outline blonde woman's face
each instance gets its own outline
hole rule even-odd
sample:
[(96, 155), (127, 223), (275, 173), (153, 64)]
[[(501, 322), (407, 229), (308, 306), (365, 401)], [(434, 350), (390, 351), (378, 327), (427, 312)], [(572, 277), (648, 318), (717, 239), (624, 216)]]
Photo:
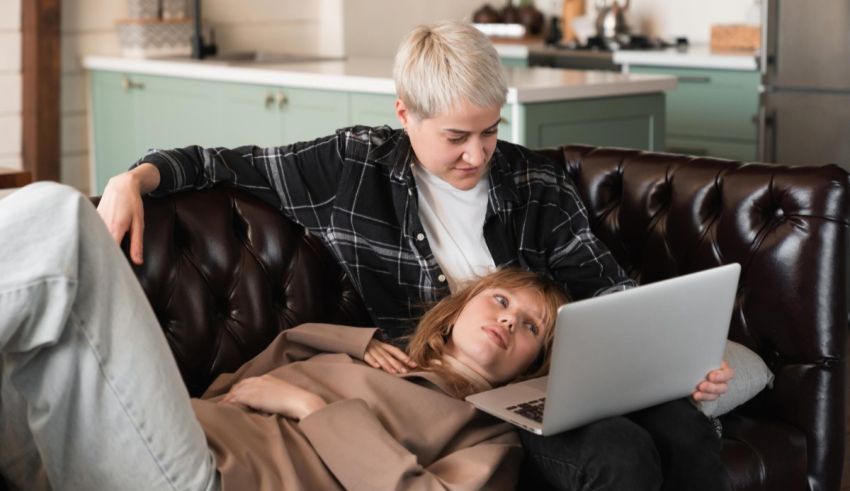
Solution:
[(468, 300), (455, 322), (445, 351), (478, 373), (494, 385), (506, 383), (524, 373), (540, 353), (548, 326), (543, 324), (545, 305), (541, 295), (531, 288), (515, 289), (494, 288), (484, 290)]
[(409, 136), (413, 150), (419, 163), (432, 174), (442, 179), (458, 189), (467, 190), (475, 186), (485, 174), (496, 146), (498, 125), (500, 121), (500, 107), (480, 108), (465, 102), (450, 112), (419, 120), (409, 112), (400, 98), (396, 103), (396, 112), (398, 117)]

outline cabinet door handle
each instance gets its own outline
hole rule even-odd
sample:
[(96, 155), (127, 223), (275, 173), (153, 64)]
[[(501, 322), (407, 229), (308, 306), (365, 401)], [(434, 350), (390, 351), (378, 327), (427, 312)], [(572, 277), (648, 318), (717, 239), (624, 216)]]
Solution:
[(145, 86), (143, 83), (133, 82), (129, 77), (125, 76), (122, 79), (122, 87), (125, 92), (135, 89), (141, 90), (145, 88)]
[(277, 104), (279, 109), (283, 109), (288, 103), (289, 101), (287, 95), (282, 91), (278, 91), (276, 97)]
[(272, 92), (268, 92), (265, 98), (265, 107), (266, 109), (270, 109), (273, 105), (275, 102), (275, 97), (273, 93)]
[(677, 79), (680, 83), (711, 83), (711, 77), (705, 76), (678, 76)]

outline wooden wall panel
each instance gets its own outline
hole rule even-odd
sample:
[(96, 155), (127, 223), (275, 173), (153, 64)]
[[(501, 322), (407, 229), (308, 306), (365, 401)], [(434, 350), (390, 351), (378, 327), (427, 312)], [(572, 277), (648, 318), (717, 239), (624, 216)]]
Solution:
[(22, 154), (24, 168), (32, 173), (34, 180), (60, 180), (60, 28), (61, 17), (60, 0), (26, 0), (21, 4), (22, 18), (22, 72), (23, 76), (22, 103)]

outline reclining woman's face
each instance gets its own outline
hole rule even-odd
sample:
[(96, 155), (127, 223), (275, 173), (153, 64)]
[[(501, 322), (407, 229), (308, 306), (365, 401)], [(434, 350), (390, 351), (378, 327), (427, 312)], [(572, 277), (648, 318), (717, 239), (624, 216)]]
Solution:
[(503, 288), (490, 288), (482, 291), (468, 301), (456, 319), (445, 351), (478, 373), (494, 385), (506, 383), (525, 373), (541, 351), (546, 333), (550, 326), (543, 324), (545, 305), (540, 293), (530, 288), (507, 289)]

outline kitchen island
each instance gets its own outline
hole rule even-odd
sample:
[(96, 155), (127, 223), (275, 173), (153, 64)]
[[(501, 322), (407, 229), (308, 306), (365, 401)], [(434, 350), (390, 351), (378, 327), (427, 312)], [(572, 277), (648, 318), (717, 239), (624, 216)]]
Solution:
[[(109, 177), (124, 170), (150, 148), (166, 148), (197, 144), (207, 146), (278, 145), (320, 137), (342, 127), (358, 124), (399, 126), (394, 114), (395, 89), (392, 79), (392, 59), (362, 59), (285, 63), (234, 63), (180, 59), (141, 60), (118, 57), (87, 57), (83, 64), (89, 71), (94, 166), (92, 190), (100, 193)], [(662, 75), (626, 74), (539, 68), (507, 68), (509, 89), (498, 137), (534, 148), (571, 143), (663, 150), (665, 119), (665, 92), (676, 87), (675, 78)]]
[(666, 93), (666, 131), (665, 149), (669, 152), (752, 161), (757, 159), (757, 132), (760, 74), (758, 70), (757, 53), (752, 51), (714, 51), (707, 45), (692, 45), (684, 49), (624, 49), (612, 51), (584, 49), (563, 49), (544, 46), (542, 42), (528, 43), (504, 41), (494, 44), (504, 63), (512, 65), (539, 65), (580, 69), (604, 69), (634, 74), (661, 74), (677, 77), (678, 87)]

